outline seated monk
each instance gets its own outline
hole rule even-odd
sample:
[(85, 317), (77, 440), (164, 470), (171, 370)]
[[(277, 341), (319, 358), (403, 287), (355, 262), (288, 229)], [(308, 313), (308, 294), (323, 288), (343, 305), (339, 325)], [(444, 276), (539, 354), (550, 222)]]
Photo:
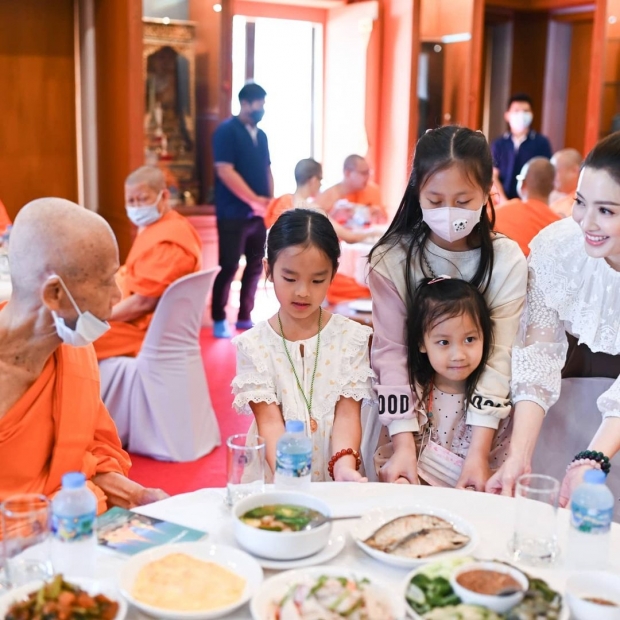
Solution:
[(567, 217), (571, 216), (579, 177), (583, 160), (581, 153), (575, 149), (571, 148), (566, 148), (556, 152), (551, 159), (551, 163), (555, 166), (555, 170), (554, 191), (550, 195), (549, 202), (551, 210), (555, 212), (561, 217)]
[(507, 201), (496, 209), (495, 230), (504, 234), (517, 242), (525, 255), (529, 256), (529, 243), (543, 228), (560, 219), (560, 216), (552, 211), (549, 206), (549, 195), (552, 190), (555, 171), (553, 166), (547, 158), (541, 157), (535, 157), (525, 164), (517, 178), (517, 192), (520, 198)]
[(4, 205), (0, 199), (0, 235), (2, 235), (8, 226), (12, 223)]
[(138, 233), (126, 260), (117, 277), (122, 294), (122, 300), (114, 306), (110, 320), (111, 329), (94, 344), (98, 360), (119, 356), (136, 356), (139, 352), (156, 306), (168, 286), (180, 278), (200, 270), (202, 262), (202, 245), (197, 232), (186, 219), (171, 208), (164, 175), (157, 167), (144, 166), (131, 173), (125, 183), (126, 210), (129, 218), (138, 228)]
[(13, 288), (11, 300), (0, 307), (0, 501), (19, 493), (41, 493), (51, 497), (60, 489), (62, 475), (77, 470), (86, 476), (90, 488), (97, 496), (99, 514), (112, 504), (128, 508), (168, 497), (163, 491), (145, 488), (127, 478), (130, 461), (120, 442), (114, 423), (100, 398), (99, 372), (91, 342), (109, 328), (105, 322), (120, 295), (114, 276), (118, 268), (118, 249), (111, 228), (99, 215), (58, 197), (32, 201), (19, 212), (12, 231), (9, 251)]

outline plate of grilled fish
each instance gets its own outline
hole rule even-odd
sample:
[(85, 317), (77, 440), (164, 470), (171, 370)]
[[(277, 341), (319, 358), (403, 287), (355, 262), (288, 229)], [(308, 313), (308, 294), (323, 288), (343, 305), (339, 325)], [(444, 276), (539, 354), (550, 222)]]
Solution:
[(444, 510), (426, 506), (412, 505), (386, 509), (376, 509), (363, 514), (361, 519), (352, 527), (351, 534), (356, 544), (370, 556), (391, 565), (404, 568), (413, 568), (427, 562), (463, 554), (471, 554), (478, 542), (477, 533), (471, 524), (454, 514)]

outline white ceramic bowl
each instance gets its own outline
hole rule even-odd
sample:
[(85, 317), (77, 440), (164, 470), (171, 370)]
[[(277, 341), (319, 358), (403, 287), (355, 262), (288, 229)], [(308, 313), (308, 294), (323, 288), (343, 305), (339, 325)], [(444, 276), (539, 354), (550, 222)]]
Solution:
[[(602, 571), (587, 571), (573, 574), (568, 580), (566, 586), (566, 601), (575, 620), (620, 620), (620, 575), (616, 575)], [(585, 597), (595, 597), (604, 599), (619, 605), (615, 607), (601, 605), (584, 600)]]
[(246, 497), (234, 504), (232, 510), (234, 534), (238, 543), (245, 549), (251, 553), (261, 557), (277, 560), (292, 560), (309, 556), (319, 552), (328, 542), (331, 530), (331, 523), (327, 523), (311, 530), (296, 532), (280, 532), (261, 530), (246, 524), (239, 518), (248, 511), (261, 506), (276, 504), (287, 504), (304, 506), (318, 511), (326, 516), (331, 516), (331, 509), (327, 503), (311, 495), (297, 492), (275, 491)]
[[(208, 620), (221, 617), (232, 612), (240, 607), (250, 599), (261, 583), (263, 578), (263, 571), (254, 558), (242, 551), (233, 547), (211, 544), (207, 542), (188, 542), (164, 545), (143, 551), (129, 558), (122, 567), (119, 581), (123, 595), (136, 607), (150, 616), (171, 620)], [(146, 564), (174, 553), (183, 553), (203, 561), (218, 564), (242, 577), (246, 580), (246, 585), (242, 596), (231, 605), (208, 611), (178, 611), (154, 607), (135, 599), (132, 594), (135, 581), (139, 572)]]
[[(68, 578), (66, 581), (79, 587), (91, 595), (102, 594), (119, 604), (119, 608), (114, 620), (124, 620), (128, 610), (128, 605), (116, 587), (111, 583), (101, 580), (82, 578)], [(43, 581), (34, 581), (12, 590), (0, 597), (0, 618), (4, 618), (11, 605), (18, 601), (26, 599), (30, 594), (42, 587)]]
[[(504, 613), (521, 602), (529, 586), (529, 579), (519, 570), (500, 562), (475, 562), (466, 565), (454, 571), (450, 579), (450, 583), (456, 595), (461, 599), (463, 603), (483, 606), (497, 613)], [(511, 595), (506, 596), (488, 595), (476, 593), (462, 586), (457, 580), (458, 576), (473, 570), (490, 570), (507, 574), (514, 578), (521, 585), (522, 590)]]

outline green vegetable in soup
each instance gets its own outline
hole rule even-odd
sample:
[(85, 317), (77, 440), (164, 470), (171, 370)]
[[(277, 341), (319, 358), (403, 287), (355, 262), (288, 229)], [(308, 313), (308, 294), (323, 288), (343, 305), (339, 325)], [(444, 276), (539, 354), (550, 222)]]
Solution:
[(321, 516), (321, 513), (317, 511), (304, 506), (284, 504), (275, 504), (262, 506), (249, 510), (240, 517), (242, 521), (248, 525), (261, 529), (273, 531), (299, 531), (305, 528), (311, 520)]

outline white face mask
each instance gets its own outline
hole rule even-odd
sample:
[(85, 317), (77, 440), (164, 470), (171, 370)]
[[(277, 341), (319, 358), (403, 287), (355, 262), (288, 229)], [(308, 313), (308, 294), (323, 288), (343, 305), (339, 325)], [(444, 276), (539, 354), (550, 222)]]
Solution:
[(67, 294), (73, 306), (79, 315), (74, 330), (67, 326), (64, 319), (58, 316), (56, 312), (52, 310), (52, 314), (56, 330), (58, 335), (64, 343), (72, 346), (79, 347), (85, 346), (92, 343), (110, 329), (110, 325), (106, 322), (102, 321), (89, 312), (82, 313), (76, 303), (60, 276), (57, 276), (61, 285)]
[(517, 111), (509, 114), (509, 124), (512, 130), (513, 131), (519, 133), (524, 131), (529, 128), (533, 120), (533, 115), (531, 112), (523, 111)]
[(485, 206), (484, 204), (480, 209), (474, 211), (469, 209), (454, 207), (444, 207), (428, 209), (422, 208), (422, 214), (423, 220), (435, 234), (446, 241), (451, 242), (461, 239), (469, 235), (480, 220), (482, 211)]
[(127, 216), (133, 224), (139, 227), (147, 226), (159, 220), (162, 216), (158, 209), (158, 204), (161, 198), (163, 192), (160, 191), (154, 203), (150, 205), (136, 206), (126, 205)]

